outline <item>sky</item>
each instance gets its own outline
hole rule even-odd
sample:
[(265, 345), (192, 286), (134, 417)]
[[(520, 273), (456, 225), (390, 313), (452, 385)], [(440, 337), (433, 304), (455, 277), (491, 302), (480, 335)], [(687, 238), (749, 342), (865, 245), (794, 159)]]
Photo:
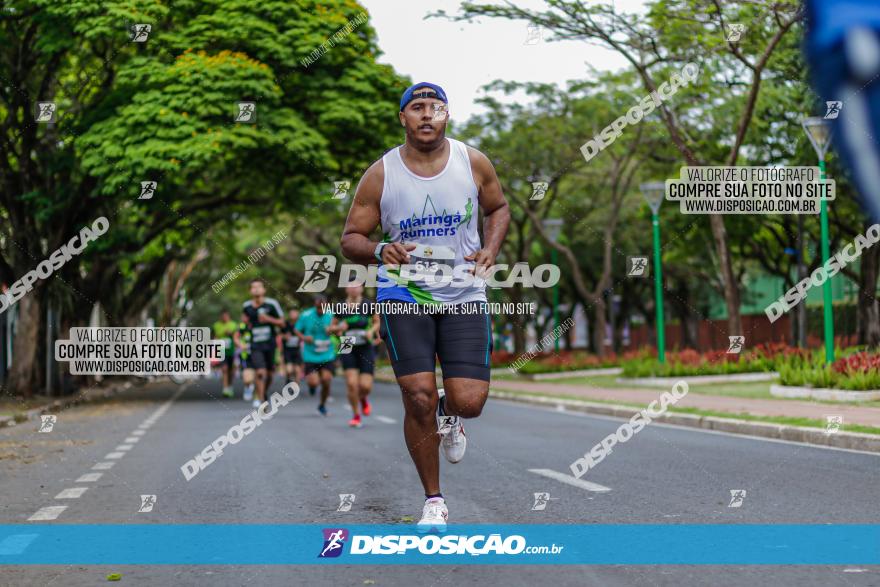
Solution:
[[(383, 53), (378, 62), (390, 64), (399, 73), (410, 76), (414, 82), (432, 82), (442, 86), (448, 95), (450, 118), (461, 121), (485, 109), (475, 101), (485, 94), (481, 87), (496, 79), (511, 81), (555, 83), (563, 87), (567, 80), (584, 79), (589, 76), (589, 64), (600, 70), (617, 70), (626, 66), (625, 61), (615, 53), (582, 41), (546, 41), (551, 35), (545, 30), (529, 30), (528, 22), (483, 18), (472, 23), (451, 21), (443, 18), (423, 19), (427, 14), (443, 9), (449, 14), (460, 14), (460, 0), (359, 0), (369, 13), (370, 22), (377, 32), (379, 46)], [(623, 10), (639, 10), (643, 0), (616, 0), (617, 8)], [(515, 4), (523, 8), (540, 9), (546, 5), (542, 0), (514, 0)], [(525, 94), (513, 95), (510, 99), (522, 99)]]

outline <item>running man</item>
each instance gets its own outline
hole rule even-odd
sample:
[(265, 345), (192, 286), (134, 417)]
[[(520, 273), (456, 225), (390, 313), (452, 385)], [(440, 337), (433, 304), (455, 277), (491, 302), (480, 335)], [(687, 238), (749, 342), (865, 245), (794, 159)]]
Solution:
[(354, 313), (336, 314), (333, 319), (331, 330), (341, 337), (354, 337), (353, 347), (350, 353), (339, 353), (346, 380), (348, 399), (352, 409), (353, 416), (348, 425), (359, 429), (362, 425), (361, 409), (364, 417), (371, 414), (371, 406), (368, 400), (368, 396), (372, 389), (375, 357), (374, 346), (382, 342), (378, 335), (379, 327), (379, 316), (370, 314), (371, 301), (363, 297), (363, 285), (347, 286), (345, 303)]
[(235, 335), (234, 340), (236, 347), (239, 351), (239, 356), (243, 385), (243, 400), (250, 403), (253, 399), (255, 374), (252, 363), (250, 361), (250, 351), (251, 335), (247, 317), (245, 314), (241, 314), (238, 331)]
[(244, 302), (242, 311), (247, 317), (250, 328), (251, 337), (250, 360), (256, 372), (256, 396), (253, 401), (253, 407), (259, 407), (266, 399), (268, 389), (271, 385), (274, 369), (276, 346), (276, 329), (284, 326), (284, 315), (280, 305), (276, 299), (265, 297), (265, 282), (259, 278), (254, 278), (249, 285), (251, 299)]
[(225, 397), (234, 397), (233, 384), (235, 372), (234, 353), (235, 348), (233, 344), (234, 338), (238, 328), (238, 324), (232, 320), (228, 311), (223, 310), (219, 321), (215, 322), (213, 326), (213, 335), (215, 339), (223, 341), (224, 347), (224, 359), (221, 365), (222, 379), (223, 383), (222, 392)]
[[(485, 284), (479, 277), (494, 263), (510, 222), (509, 208), (490, 160), (480, 152), (445, 136), (448, 99), (440, 86), (423, 82), (409, 87), (401, 97), (399, 119), (406, 132), (405, 144), (391, 150), (369, 168), (358, 185), (341, 241), (343, 254), (355, 263), (369, 264), (379, 260), (378, 300), (395, 306), (381, 314), (381, 335), (387, 345), (405, 408), (404, 437), (424, 488), (425, 502), (418, 531), (445, 531), (448, 513), (440, 487), (438, 449), (441, 445), (446, 459), (453, 464), (462, 459), (467, 445), (461, 419), (478, 417), (487, 398), (490, 377), (491, 323), (486, 305)], [(439, 357), (445, 389), (438, 391), (435, 380), (435, 357)], [(480, 242), (476, 204), (483, 210), (485, 245)], [(369, 238), (378, 225), (385, 236), (381, 243)], [(409, 313), (403, 310), (425, 309), (424, 303), (433, 305), (430, 312)], [(453, 287), (464, 283), (469, 275), (472, 282), (466, 287)]]
[(290, 309), (285, 325), (281, 332), (284, 340), (283, 347), (284, 353), (283, 357), (285, 368), (287, 382), (299, 382), (303, 377), (303, 370), (301, 352), (301, 340), (295, 331), (295, 326), (299, 318), (300, 312), (295, 309)]
[(335, 364), (336, 354), (330, 334), (333, 314), (325, 311), (324, 305), (327, 301), (326, 297), (321, 294), (316, 294), (314, 302), (314, 307), (304, 310), (294, 327), (295, 334), (303, 340), (302, 358), (304, 362), (306, 382), (309, 388), (310, 395), (314, 395), (320, 382), (321, 387), (320, 403), (317, 409), (324, 416), (328, 415), (326, 403), (329, 396), (332, 379), (335, 372)]

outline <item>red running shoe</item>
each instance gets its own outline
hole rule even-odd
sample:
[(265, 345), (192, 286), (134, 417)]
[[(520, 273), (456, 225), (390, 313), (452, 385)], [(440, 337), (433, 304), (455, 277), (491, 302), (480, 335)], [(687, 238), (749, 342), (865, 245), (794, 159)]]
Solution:
[(359, 428), (363, 426), (360, 415), (358, 414), (353, 417), (348, 423), (349, 426), (355, 428)]
[(372, 408), (371, 410), (371, 405), (367, 399), (363, 398), (362, 400), (361, 398), (362, 411), (364, 416), (368, 416), (371, 414)]

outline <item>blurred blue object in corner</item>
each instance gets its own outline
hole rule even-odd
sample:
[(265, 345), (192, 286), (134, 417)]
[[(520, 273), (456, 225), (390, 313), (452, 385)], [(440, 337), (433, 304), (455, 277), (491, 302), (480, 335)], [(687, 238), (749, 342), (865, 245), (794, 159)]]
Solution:
[[(834, 120), (833, 145), (850, 170), (861, 197), (863, 207), (875, 221), (880, 221), (880, 0), (805, 0), (807, 33), (806, 31), (805, 53), (811, 68), (813, 85), (823, 100), (827, 102), (843, 102)], [(825, 117), (831, 119), (831, 106)]]

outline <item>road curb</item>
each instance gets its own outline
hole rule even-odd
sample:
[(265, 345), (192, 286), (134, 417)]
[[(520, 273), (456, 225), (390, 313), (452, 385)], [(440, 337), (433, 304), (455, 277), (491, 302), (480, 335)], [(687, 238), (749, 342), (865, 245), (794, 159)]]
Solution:
[(732, 382), (750, 382), (771, 381), (778, 377), (778, 372), (749, 372), (745, 373), (714, 375), (701, 375), (669, 377), (653, 377), (633, 378), (621, 377), (617, 378), (617, 382), (630, 384), (638, 386), (655, 387), (670, 387), (679, 381), (684, 380), (690, 385), (719, 383)]
[(622, 372), (622, 368), (618, 367), (611, 367), (607, 368), (585, 369), (578, 370), (553, 372), (530, 374), (519, 374), (519, 376), (526, 380), (537, 381), (589, 376), (618, 375)]
[(776, 397), (793, 398), (804, 398), (821, 400), (825, 401), (848, 402), (856, 402), (877, 400), (880, 399), (880, 390), (855, 391), (826, 388), (815, 388), (800, 386), (789, 386), (773, 384), (770, 388), (770, 394)]
[(122, 391), (129, 390), (132, 386), (131, 381), (126, 381), (107, 388), (96, 391), (87, 391), (79, 394), (57, 399), (47, 403), (42, 406), (28, 410), (24, 412), (24, 419), (18, 418), (14, 416), (0, 416), (0, 428), (9, 427), (35, 419), (42, 415), (68, 409), (77, 405), (91, 403), (98, 400), (110, 398)]
[[(806, 443), (816, 445), (880, 453), (880, 435), (838, 431), (830, 435), (820, 429), (719, 417), (676, 413), (667, 413), (652, 419), (663, 423), (744, 435)], [(489, 397), (542, 406), (561, 406), (576, 411), (627, 419), (641, 409), (636, 407), (533, 395), (521, 395), (492, 389)]]

